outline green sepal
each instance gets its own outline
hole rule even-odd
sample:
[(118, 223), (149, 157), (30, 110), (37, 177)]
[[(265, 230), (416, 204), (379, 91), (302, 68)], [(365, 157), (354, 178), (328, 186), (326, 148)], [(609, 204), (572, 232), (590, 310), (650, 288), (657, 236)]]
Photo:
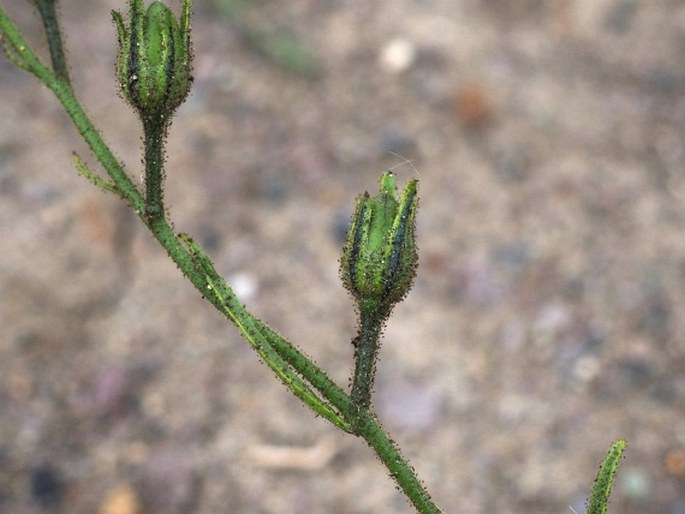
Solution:
[(361, 311), (374, 311), (386, 316), (397, 302), (401, 301), (410, 289), (415, 276), (418, 258), (415, 239), (415, 221), (418, 204), (416, 179), (408, 181), (398, 200), (396, 182), (391, 172), (387, 171), (381, 176), (379, 193), (372, 198), (367, 191), (358, 198), (341, 259), (341, 277), (345, 286), (357, 301)]
[(112, 14), (117, 31), (119, 46), (119, 53), (117, 63), (119, 81), (124, 97), (146, 119), (167, 119), (185, 99), (189, 91), (192, 80), (192, 54), (190, 42), (190, 0), (182, 0), (180, 22), (166, 5), (159, 1), (153, 1), (146, 10), (141, 0), (129, 0), (128, 28), (119, 12), (113, 11)]

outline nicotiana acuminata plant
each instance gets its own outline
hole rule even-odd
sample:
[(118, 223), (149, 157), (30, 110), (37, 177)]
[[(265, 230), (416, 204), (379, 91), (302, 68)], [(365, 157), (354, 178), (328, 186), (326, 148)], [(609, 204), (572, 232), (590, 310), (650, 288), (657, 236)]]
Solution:
[[(50, 52), (50, 65), (38, 57), (4, 9), (0, 6), (0, 40), (7, 58), (17, 66), (33, 74), (53, 92), (106, 173), (106, 178), (92, 170), (80, 156), (74, 154), (74, 164), (81, 174), (99, 188), (119, 196), (133, 209), (186, 277), (207, 301), (227, 317), (286, 387), (314, 412), (345, 432), (363, 438), (374, 451), (417, 511), (421, 513), (441, 513), (414, 471), (379, 422), (373, 410), (373, 384), (382, 329), (394, 307), (410, 290), (416, 271), (418, 258), (415, 240), (415, 221), (418, 205), (417, 180), (409, 180), (399, 195), (395, 179), (389, 171), (381, 175), (379, 192), (373, 196), (365, 193), (358, 198), (341, 259), (341, 278), (354, 300), (359, 319), (357, 336), (353, 338), (354, 358), (351, 389), (339, 386), (315, 363), (290, 342), (248, 311), (215, 267), (209, 256), (191, 236), (173, 231), (164, 202), (164, 160), (166, 136), (173, 114), (186, 97), (192, 84), (191, 0), (182, 0), (179, 18), (163, 2), (155, 1), (146, 7), (141, 0), (128, 0), (128, 16), (113, 11), (119, 46), (117, 62), (118, 81), (124, 98), (138, 113), (143, 126), (144, 182), (142, 187), (132, 180), (89, 119), (72, 89), (54, 0), (34, 0), (42, 19)], [(587, 506), (586, 514), (605, 514), (618, 464), (627, 444), (620, 439), (612, 445), (598, 472)]]

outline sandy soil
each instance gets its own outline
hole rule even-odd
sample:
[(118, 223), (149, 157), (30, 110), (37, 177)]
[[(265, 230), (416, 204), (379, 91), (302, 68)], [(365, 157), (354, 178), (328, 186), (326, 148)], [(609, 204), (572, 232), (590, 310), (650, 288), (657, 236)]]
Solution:
[[(170, 133), (167, 196), (174, 225), (203, 242), (252, 310), (298, 344), (344, 385), (349, 378), (355, 320), (351, 304), (336, 275), (341, 235), (358, 192), (375, 189), (380, 171), (393, 165), (400, 180), (419, 175), (421, 202), (418, 226), (422, 263), (415, 287), (387, 326), (377, 380), (376, 403), (380, 416), (446, 513), (563, 513), (581, 509), (598, 464), (612, 440), (625, 436), (629, 443), (610, 513), (685, 514), (685, 223), (685, 60), (685, 4), (675, 0), (432, 0), (361, 2), (349, 0), (254, 1), (238, 16), (226, 0), (197, 0), (194, 9), (196, 64), (194, 93), (178, 114)], [(277, 383), (233, 328), (204, 304), (126, 208), (79, 177), (70, 164), (72, 150), (95, 162), (48, 91), (4, 59), (0, 63), (0, 323), (0, 512), (134, 514), (139, 513), (348, 514), (413, 512), (364, 444), (316, 419)], [(74, 84), (89, 111), (134, 177), (140, 175), (139, 128), (131, 110), (118, 99), (113, 77), (115, 35), (108, 10), (123, 7), (123, 0), (62, 0)], [(265, 54), (254, 34), (290, 34), (301, 66)], [(27, 2), (2, 2), (45, 56), (39, 24)]]

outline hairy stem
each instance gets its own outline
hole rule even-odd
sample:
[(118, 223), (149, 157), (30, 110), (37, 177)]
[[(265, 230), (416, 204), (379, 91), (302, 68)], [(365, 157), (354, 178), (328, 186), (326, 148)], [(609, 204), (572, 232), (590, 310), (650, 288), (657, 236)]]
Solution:
[(360, 435), (376, 453), (388, 470), (390, 474), (420, 514), (438, 514), (442, 512), (433, 501), (424, 486), (419, 480), (415, 472), (409, 463), (403, 456), (396, 445), (390, 438), (378, 421), (369, 410), (364, 410), (357, 413), (358, 421), (357, 428)]
[(164, 147), (166, 135), (166, 124), (161, 118), (156, 116), (151, 118), (143, 117), (144, 141), (145, 179), (145, 215), (148, 222), (152, 222), (154, 219), (165, 216), (163, 196), (164, 166)]
[(355, 363), (351, 393), (352, 401), (358, 410), (367, 410), (370, 406), (376, 365), (377, 355), (383, 322), (383, 318), (377, 315), (375, 308), (370, 311), (362, 309), (360, 313), (360, 323), (357, 337), (353, 340), (355, 347)]
[(6, 52), (17, 65), (33, 74), (55, 94), (74, 124), (80, 134), (101, 163), (111, 178), (119, 195), (128, 202), (138, 214), (142, 214), (144, 210), (144, 200), (137, 187), (126, 173), (122, 164), (118, 161), (100, 135), (76, 97), (70, 83), (61, 78), (38, 58), (2, 7), (0, 7), (0, 39)]
[(294, 394), (315, 412), (346, 432), (351, 433), (353, 428), (343, 419), (351, 417), (347, 414), (352, 410), (347, 405), (349, 398), (338, 386), (327, 377), (325, 373), (291, 344), (247, 311), (224, 280), (216, 271), (212, 262), (202, 248), (186, 234), (180, 234), (179, 237), (191, 253), (196, 269), (205, 275), (207, 286), (206, 294), (218, 301), (224, 313), (239, 329), (245, 338), (277, 376)]
[(255, 322), (260, 331), (282, 358), (291, 365), (348, 419), (352, 417), (353, 405), (348, 394), (315, 365), (311, 359), (306, 356), (296, 347), (287, 341), (275, 331), (255, 317)]
[(35, 0), (38, 9), (42, 19), (49, 46), (52, 65), (52, 68), (57, 76), (67, 83), (70, 83), (69, 73), (60, 30), (56, 10), (56, 6), (57, 0)]

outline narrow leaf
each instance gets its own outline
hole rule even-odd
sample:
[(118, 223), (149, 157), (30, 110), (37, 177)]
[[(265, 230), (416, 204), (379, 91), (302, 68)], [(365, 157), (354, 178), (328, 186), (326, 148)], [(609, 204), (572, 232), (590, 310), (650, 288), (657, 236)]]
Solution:
[(74, 152), (73, 155), (73, 163), (79, 173), (93, 184), (108, 192), (117, 194), (121, 196), (116, 186), (104, 179), (103, 179), (93, 172), (78, 154)]
[(592, 492), (587, 504), (586, 514), (606, 514), (610, 493), (616, 474), (619, 462), (626, 448), (627, 442), (622, 439), (613, 443), (607, 455), (601, 464), (595, 480)]
[(329, 402), (318, 396), (309, 386), (298, 372), (275, 351), (270, 341), (265, 335), (266, 329), (265, 325), (249, 314), (239, 302), (230, 288), (216, 271), (210, 259), (201, 247), (188, 236), (181, 233), (179, 236), (188, 249), (198, 270), (205, 275), (207, 283), (207, 295), (214, 295), (218, 298), (224, 312), (238, 328), (245, 338), (277, 376), (293, 393), (317, 414), (323, 417), (344, 431), (351, 432), (351, 427)]

